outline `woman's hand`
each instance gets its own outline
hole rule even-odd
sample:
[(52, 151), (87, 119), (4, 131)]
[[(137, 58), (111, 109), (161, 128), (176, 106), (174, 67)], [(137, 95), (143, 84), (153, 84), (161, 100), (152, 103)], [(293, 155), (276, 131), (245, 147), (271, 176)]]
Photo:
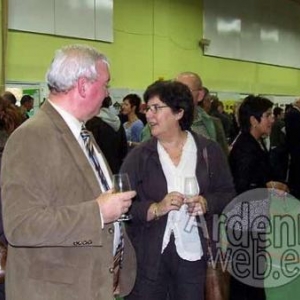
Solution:
[(176, 210), (178, 211), (180, 209), (184, 202), (184, 195), (178, 192), (171, 192), (167, 194), (162, 201), (158, 203), (158, 209), (160, 213), (161, 216), (166, 214), (172, 210)]
[(267, 183), (267, 188), (269, 188), (273, 189), (278, 190), (278, 194), (285, 193), (289, 192), (289, 188), (288, 187), (285, 183), (275, 181), (271, 181)]
[(159, 219), (159, 218), (173, 210), (177, 210), (178, 211), (180, 209), (184, 202), (184, 195), (178, 192), (169, 192), (160, 202), (151, 204), (148, 210), (147, 219), (149, 221), (155, 219)]
[(187, 204), (188, 208), (188, 213), (192, 216), (202, 215), (206, 213), (207, 211), (207, 203), (206, 199), (202, 196), (200, 195), (198, 195), (193, 197), (187, 198), (185, 198), (184, 203)]

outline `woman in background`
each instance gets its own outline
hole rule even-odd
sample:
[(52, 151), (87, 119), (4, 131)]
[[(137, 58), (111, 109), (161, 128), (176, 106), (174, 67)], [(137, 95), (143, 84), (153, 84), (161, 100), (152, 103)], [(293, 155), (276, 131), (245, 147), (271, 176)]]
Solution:
[(128, 117), (128, 121), (124, 123), (124, 127), (126, 134), (128, 145), (130, 149), (134, 146), (138, 145), (141, 140), (141, 134), (144, 126), (143, 122), (139, 119), (137, 114), (138, 114), (141, 102), (141, 98), (136, 94), (128, 94), (123, 98), (122, 109), (122, 114), (127, 116)]
[(239, 108), (238, 115), (239, 124), (241, 132), (233, 143), (229, 158), (230, 165), (237, 193), (239, 194), (245, 191), (256, 188), (274, 188), (284, 190), (288, 189), (285, 183), (279, 182), (273, 180), (272, 170), (269, 159), (269, 153), (264, 143), (264, 138), (270, 135), (274, 120), (272, 112), (273, 103), (268, 99), (258, 96), (252, 96), (252, 95), (245, 98)]
[[(214, 214), (220, 214), (225, 205), (230, 201), (234, 193), (233, 184), (225, 156), (220, 148), (215, 142), (190, 131), (194, 113), (194, 107), (192, 95), (187, 86), (179, 82), (169, 81), (158, 81), (148, 87), (144, 95), (144, 100), (147, 105), (146, 114), (147, 120), (151, 130), (152, 138), (134, 149), (128, 154), (121, 168), (121, 172), (128, 172), (133, 189), (137, 191), (137, 196), (134, 200), (130, 212), (132, 220), (126, 224), (128, 232), (136, 251), (138, 266), (136, 283), (132, 292), (126, 299), (131, 300), (166, 300), (168, 293), (173, 300), (204, 300), (204, 287), (206, 267), (206, 244), (198, 222), (199, 216), (205, 214), (207, 219)], [(195, 177), (199, 191), (189, 198), (184, 195), (184, 177)]]
[[(269, 99), (263, 97), (251, 95), (245, 98), (241, 104), (238, 111), (238, 119), (241, 132), (233, 143), (231, 151), (229, 155), (229, 161), (237, 193), (241, 194), (252, 189), (267, 188), (281, 190), (287, 193), (288, 189), (286, 183), (275, 181), (269, 159), (269, 153), (264, 143), (264, 138), (270, 135), (273, 122), (272, 108), (273, 104)], [(230, 300), (262, 300), (266, 299), (263, 283), (263, 278), (260, 282), (259, 287), (249, 285), (244, 283), (243, 278), (238, 279), (232, 276), (230, 290), (231, 295)], [(244, 231), (245, 237), (254, 236), (251, 232), (258, 232), (262, 238), (264, 235), (264, 228), (254, 228), (253, 223), (248, 220), (263, 216), (268, 216), (269, 205), (269, 201), (259, 200), (252, 202), (253, 210), (249, 211), (249, 215), (246, 216), (245, 224), (252, 224), (251, 227)], [(254, 238), (249, 240), (245, 247), (230, 245), (233, 251), (244, 251), (250, 254), (249, 258), (251, 265), (255, 264), (255, 258), (265, 247), (264, 239), (254, 240)], [(255, 270), (260, 270), (260, 275), (264, 273), (265, 263), (262, 261)], [(257, 278), (256, 273), (251, 272), (248, 277), (253, 279)], [(239, 214), (239, 208), (235, 214)]]

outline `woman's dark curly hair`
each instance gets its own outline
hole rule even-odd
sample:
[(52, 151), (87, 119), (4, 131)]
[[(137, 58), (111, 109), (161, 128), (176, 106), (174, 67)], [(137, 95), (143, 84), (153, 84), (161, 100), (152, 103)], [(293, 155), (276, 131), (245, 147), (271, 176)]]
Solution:
[(185, 84), (175, 81), (157, 81), (152, 84), (148, 86), (144, 94), (144, 100), (146, 105), (150, 99), (154, 97), (157, 97), (171, 109), (173, 113), (178, 113), (182, 110), (184, 111), (183, 116), (179, 121), (179, 124), (182, 130), (189, 130), (193, 122), (194, 114), (194, 107), (193, 98), (191, 93), (189, 89)]

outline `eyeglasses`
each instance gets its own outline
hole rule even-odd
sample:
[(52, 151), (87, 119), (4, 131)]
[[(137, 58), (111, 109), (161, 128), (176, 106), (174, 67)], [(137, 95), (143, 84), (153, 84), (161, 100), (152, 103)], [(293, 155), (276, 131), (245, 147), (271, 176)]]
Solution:
[(160, 109), (170, 107), (166, 105), (162, 105), (160, 106), (157, 104), (152, 104), (154, 105), (147, 106), (145, 110), (146, 110), (147, 113), (149, 110), (153, 113), (156, 114)]

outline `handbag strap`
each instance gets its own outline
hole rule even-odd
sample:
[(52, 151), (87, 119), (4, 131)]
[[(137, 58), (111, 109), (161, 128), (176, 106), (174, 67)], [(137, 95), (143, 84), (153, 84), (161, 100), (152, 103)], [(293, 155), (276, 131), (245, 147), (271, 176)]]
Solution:
[(209, 165), (208, 154), (206, 146), (205, 149), (204, 147), (202, 153), (206, 166), (207, 173), (209, 176)]
[[(207, 242), (207, 251), (208, 263), (212, 265), (214, 269), (216, 266), (216, 262), (215, 264), (213, 255), (212, 246), (212, 242), (208, 229), (206, 221), (203, 215), (201, 216), (203, 219), (203, 226), (202, 226), (204, 233), (204, 237), (206, 238)], [(211, 177), (209, 165), (209, 161), (207, 147), (203, 148), (203, 153), (202, 151), (203, 156), (206, 166), (206, 168), (209, 180), (210, 180)], [(225, 259), (224, 258), (221, 252), (221, 259)]]
[[(202, 227), (204, 231), (204, 237), (206, 237), (207, 243), (207, 254), (208, 260), (209, 262), (213, 261), (212, 243), (207, 226), (204, 216), (203, 217), (203, 227)], [(204, 147), (202, 152), (203, 158), (205, 162), (206, 166), (207, 174), (208, 174), (208, 178), (210, 178), (209, 174), (209, 165), (208, 152), (206, 147)]]

